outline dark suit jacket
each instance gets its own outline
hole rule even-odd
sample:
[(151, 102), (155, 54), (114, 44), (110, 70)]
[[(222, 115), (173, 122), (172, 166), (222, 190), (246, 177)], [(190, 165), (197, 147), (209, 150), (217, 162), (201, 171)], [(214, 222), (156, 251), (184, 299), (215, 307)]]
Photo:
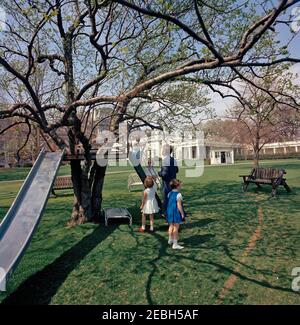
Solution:
[(169, 183), (171, 180), (176, 178), (176, 174), (178, 173), (178, 167), (174, 158), (169, 156), (167, 156), (163, 161), (161, 171), (159, 172), (159, 176), (162, 177), (163, 181), (169, 185)]

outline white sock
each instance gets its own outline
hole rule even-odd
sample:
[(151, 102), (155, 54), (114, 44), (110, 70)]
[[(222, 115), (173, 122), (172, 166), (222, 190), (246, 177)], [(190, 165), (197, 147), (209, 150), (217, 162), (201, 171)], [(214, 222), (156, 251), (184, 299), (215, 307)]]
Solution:
[(173, 240), (170, 234), (169, 237), (168, 243), (171, 244), (173, 243)]
[(173, 241), (173, 245), (176, 245), (174, 246), (178, 245), (178, 241), (174, 239)]
[(150, 230), (153, 231), (154, 230), (154, 226), (150, 226)]
[(142, 225), (142, 229), (145, 230), (146, 226), (144, 225)]

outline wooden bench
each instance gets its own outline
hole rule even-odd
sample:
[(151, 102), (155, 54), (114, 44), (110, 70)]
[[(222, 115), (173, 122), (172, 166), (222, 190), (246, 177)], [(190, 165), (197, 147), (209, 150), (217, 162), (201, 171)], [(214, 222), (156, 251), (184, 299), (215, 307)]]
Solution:
[(61, 176), (57, 177), (52, 188), (52, 194), (55, 196), (57, 196), (55, 192), (55, 190), (72, 189), (73, 189), (73, 185), (71, 176)]
[(261, 184), (267, 184), (272, 186), (272, 196), (276, 196), (277, 190), (280, 185), (284, 186), (287, 191), (289, 192), (291, 191), (289, 187), (286, 182), (286, 180), (283, 176), (287, 173), (284, 169), (264, 168), (253, 168), (250, 174), (251, 175), (241, 175), (239, 176), (243, 178), (243, 191), (245, 192), (247, 189), (250, 183), (255, 183), (259, 188)]
[(129, 191), (131, 191), (133, 186), (142, 186), (143, 189), (143, 184), (140, 178), (136, 173), (131, 173), (133, 174), (129, 174), (128, 179), (128, 187)]

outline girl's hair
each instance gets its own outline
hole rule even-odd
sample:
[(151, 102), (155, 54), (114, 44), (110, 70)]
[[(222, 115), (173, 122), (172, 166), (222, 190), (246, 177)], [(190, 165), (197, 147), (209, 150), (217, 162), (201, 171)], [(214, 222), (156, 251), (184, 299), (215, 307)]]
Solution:
[(171, 189), (177, 189), (181, 183), (182, 182), (177, 179), (173, 179), (172, 181), (171, 179), (170, 185)]
[(154, 185), (154, 181), (152, 177), (151, 176), (147, 176), (144, 182), (144, 187), (147, 188), (152, 188)]

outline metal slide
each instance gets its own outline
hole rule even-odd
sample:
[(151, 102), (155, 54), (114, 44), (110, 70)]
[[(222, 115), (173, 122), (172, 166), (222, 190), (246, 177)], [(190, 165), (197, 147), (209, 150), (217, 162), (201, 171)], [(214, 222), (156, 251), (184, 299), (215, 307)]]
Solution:
[[(129, 160), (136, 172), (142, 182), (143, 183), (144, 183), (146, 176), (146, 174), (143, 168), (139, 162), (139, 158), (137, 158), (133, 152), (129, 152), (128, 158)], [(160, 210), (162, 210), (163, 205), (161, 200), (157, 192), (156, 192), (155, 196)]]
[(35, 163), (27, 177), (11, 207), (0, 225), (0, 290), (5, 290), (5, 283), (16, 267), (23, 255), (30, 241), (42, 215), (48, 199), (50, 191), (57, 174), (64, 152), (46, 152), (42, 149)]

